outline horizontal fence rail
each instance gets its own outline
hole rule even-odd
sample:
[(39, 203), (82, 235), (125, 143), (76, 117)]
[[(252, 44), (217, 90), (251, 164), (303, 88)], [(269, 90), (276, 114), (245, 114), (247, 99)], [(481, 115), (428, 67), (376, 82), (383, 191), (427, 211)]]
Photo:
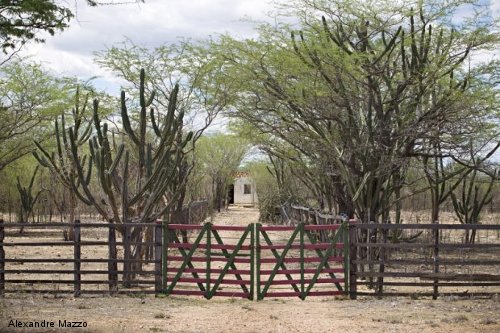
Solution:
[(351, 299), (361, 295), (390, 296), (432, 296), (435, 300), (439, 295), (484, 296), (500, 293), (500, 237), (500, 225), (464, 224), (400, 224), (350, 223)]
[[(136, 256), (130, 250), (139, 246), (143, 249), (152, 248), (160, 256), (162, 243), (161, 224), (153, 223), (81, 223), (77, 220), (74, 224), (62, 223), (4, 223), (0, 219), (0, 294), (15, 293), (72, 294), (77, 297), (83, 294), (118, 294), (123, 293), (154, 294), (161, 290), (161, 257), (147, 257), (136, 250)], [(61, 241), (64, 229), (73, 228), (74, 241)], [(128, 236), (134, 231), (144, 230), (145, 239), (132, 241)], [(122, 235), (122, 241), (117, 241), (117, 232)], [(19, 233), (22, 226), (23, 232)]]

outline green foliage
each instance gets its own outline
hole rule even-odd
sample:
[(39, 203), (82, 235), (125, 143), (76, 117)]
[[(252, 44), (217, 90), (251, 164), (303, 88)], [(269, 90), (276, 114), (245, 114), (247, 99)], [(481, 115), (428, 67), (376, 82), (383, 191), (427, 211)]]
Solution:
[[(30, 41), (39, 42), (45, 42), (44, 33), (47, 33), (52, 36), (58, 31), (62, 31), (67, 28), (70, 21), (74, 16), (72, 9), (67, 3), (56, 0), (3, 0), (0, 4), (0, 47), (5, 54), (20, 48), (26, 43)], [(109, 4), (114, 2), (87, 0), (83, 0), (88, 6), (95, 6)], [(75, 8), (80, 0), (74, 0)]]
[(211, 200), (213, 208), (218, 209), (222, 208), (227, 192), (229, 186), (245, 155), (249, 149), (249, 145), (246, 140), (234, 135), (217, 133), (200, 137), (196, 145), (194, 154), (195, 166), (189, 186), (190, 192), (192, 199), (207, 198)]
[[(288, 163), (296, 176), (317, 195), (319, 204), (329, 206), (350, 216), (354, 213), (364, 221), (386, 220), (393, 203), (399, 201), (407, 170), (416, 157), (452, 156), (459, 160), (468, 147), (467, 143), (480, 132), (485, 136), (479, 138), (483, 143), (498, 138), (497, 113), (498, 97), (492, 85), (485, 80), (471, 80), (471, 73), (478, 71), (483, 64), (466, 66), (469, 55), (498, 45), (497, 22), (480, 13), (485, 20), (464, 21), (459, 31), (445, 21), (465, 2), (455, 1), (431, 6), (418, 1), (395, 5), (389, 1), (362, 3), (355, 1), (295, 1), (300, 20), (298, 32), (285, 25), (263, 26), (258, 39), (241, 41), (226, 36), (222, 37), (217, 51), (225, 55), (227, 76), (239, 81), (233, 94), (237, 97), (230, 115), (250, 128), (254, 140), (269, 154)], [(437, 152), (431, 148), (435, 142), (441, 142), (441, 151)], [(485, 29), (483, 22), (490, 24), (490, 29)], [(334, 205), (327, 201), (334, 197)], [(480, 92), (488, 97), (482, 100)]]
[(56, 31), (60, 31), (66, 28), (73, 15), (69, 9), (59, 5), (53, 0), (10, 0), (4, 1), (0, 5), (0, 22), (1, 26), (0, 35), (1, 47), (5, 54), (10, 49), (14, 49), (31, 40), (38, 42), (44, 42), (44, 39), (40, 36), (41, 32), (46, 32), (53, 36)]
[(58, 78), (50, 74), (39, 64), (29, 62), (25, 60), (17, 60), (0, 67), (0, 171), (14, 161), (31, 152), (34, 147), (32, 140), (44, 141), (50, 133), (49, 122), (66, 108), (71, 100), (72, 89), (75, 80), (67, 78)]

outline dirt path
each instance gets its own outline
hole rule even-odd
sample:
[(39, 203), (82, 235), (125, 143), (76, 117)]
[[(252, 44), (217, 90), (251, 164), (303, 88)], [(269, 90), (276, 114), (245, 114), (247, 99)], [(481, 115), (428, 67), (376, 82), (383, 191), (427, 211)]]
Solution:
[[(434, 301), (429, 299), (387, 298), (380, 300), (373, 298), (363, 298), (356, 301), (331, 298), (310, 298), (305, 301), (294, 299), (267, 299), (263, 301), (253, 301), (229, 298), (219, 298), (208, 300), (198, 297), (99, 297), (61, 298), (27, 295), (8, 295), (0, 299), (0, 332), (183, 332), (369, 332), (413, 332), (417, 333), (434, 332), (500, 332), (500, 298), (489, 299), (461, 300), (457, 298), (444, 298)], [(217, 215), (214, 219), (214, 224), (237, 225), (244, 225), (258, 221), (258, 213), (255, 209), (231, 207), (229, 211)], [(55, 328), (48, 329), (16, 328), (8, 325), (12, 319), (26, 323), (30, 321), (44, 321), (54, 322)], [(87, 328), (58, 328), (59, 322), (68, 321), (82, 321), (86, 323)]]

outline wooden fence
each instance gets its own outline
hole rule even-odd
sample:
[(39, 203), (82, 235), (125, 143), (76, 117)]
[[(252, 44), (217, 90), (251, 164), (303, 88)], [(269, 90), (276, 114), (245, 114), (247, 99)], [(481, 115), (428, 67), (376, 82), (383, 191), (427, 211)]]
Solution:
[(171, 223), (180, 224), (199, 224), (205, 221), (208, 216), (209, 212), (208, 200), (202, 200), (200, 201), (196, 201), (192, 202), (186, 206), (179, 212), (172, 212)]
[[(38, 223), (34, 224), (4, 223), (0, 219), (0, 294), (24, 292), (28, 293), (71, 294), (78, 296), (82, 294), (114, 294), (118, 293), (137, 294), (157, 293), (161, 291), (162, 274), (161, 267), (162, 235), (162, 225), (154, 223), (142, 224), (135, 223), (123, 224), (97, 223), (82, 223), (74, 221), (75, 241), (61, 241), (62, 230), (69, 225), (65, 223)], [(154, 258), (150, 260), (131, 258), (125, 249), (127, 244), (133, 247), (138, 244), (123, 237), (123, 241), (116, 241), (116, 232), (119, 227), (123, 234), (130, 235), (130, 229), (139, 227), (153, 228), (154, 240), (149, 242), (140, 241), (142, 245), (154, 245)], [(24, 227), (24, 233), (19, 233), (20, 227)], [(122, 288), (125, 284), (128, 288)]]
[[(350, 296), (354, 299), (359, 295), (388, 296), (432, 296), (434, 299), (441, 295), (486, 296), (500, 293), (500, 225), (420, 224), (364, 224), (350, 223)], [(465, 241), (470, 234), (476, 235), (474, 244)]]

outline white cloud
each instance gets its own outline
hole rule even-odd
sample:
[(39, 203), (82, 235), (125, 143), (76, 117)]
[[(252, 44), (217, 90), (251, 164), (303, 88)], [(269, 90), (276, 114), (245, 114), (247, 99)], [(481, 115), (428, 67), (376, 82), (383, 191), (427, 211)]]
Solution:
[(55, 36), (48, 36), (45, 44), (29, 45), (21, 53), (26, 56), (30, 55), (35, 60), (45, 63), (47, 67), (60, 74), (77, 76), (83, 80), (96, 75), (102, 77), (99, 84), (115, 93), (122, 82), (117, 79), (93, 63), (93, 52), (102, 50), (106, 47), (122, 42), (126, 37), (137, 43), (153, 47), (166, 42), (173, 42), (181, 37), (198, 39), (207, 37), (215, 34), (227, 32), (240, 37), (250, 37), (255, 33), (251, 24), (240, 20), (245, 16), (257, 20), (267, 20), (266, 12), (273, 9), (268, 0), (192, 0), (188, 1), (170, 0), (148, 0), (143, 4), (115, 5), (94, 8), (82, 5), (72, 9), (76, 12), (76, 19), (72, 21), (69, 28)]

